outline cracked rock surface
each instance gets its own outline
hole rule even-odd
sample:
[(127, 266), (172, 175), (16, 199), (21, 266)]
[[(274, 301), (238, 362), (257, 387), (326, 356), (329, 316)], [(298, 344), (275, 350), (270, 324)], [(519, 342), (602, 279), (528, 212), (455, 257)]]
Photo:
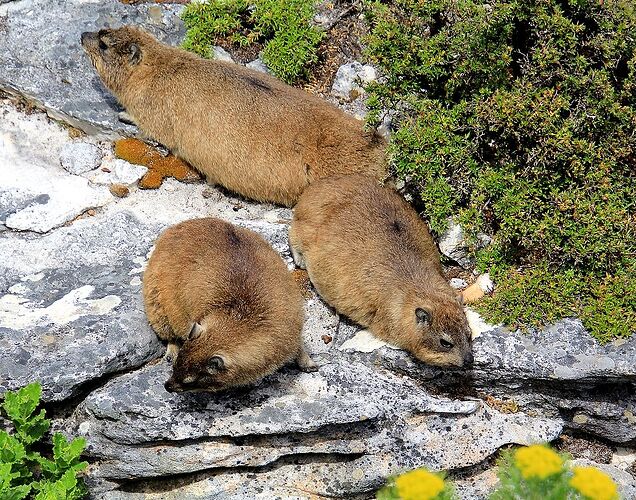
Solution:
[[(448, 471), (463, 499), (485, 498), (496, 482), (491, 460), (502, 446), (554, 440), (565, 431), (600, 437), (622, 457), (605, 466), (627, 499), (636, 489), (630, 470), (636, 438), (636, 339), (601, 346), (592, 339), (578, 320), (568, 319), (539, 332), (525, 334), (486, 324), (469, 310), (474, 335), (475, 367), (468, 371), (441, 371), (421, 364), (334, 313), (312, 290), (307, 290), (304, 342), (320, 371), (305, 374), (289, 366), (251, 387), (216, 395), (168, 393), (162, 388), (171, 367), (162, 359), (164, 348), (146, 322), (141, 294), (143, 271), (156, 237), (168, 226), (194, 217), (215, 216), (261, 233), (292, 267), (286, 239), (292, 210), (232, 197), (215, 188), (167, 179), (158, 190), (137, 190), (135, 183), (144, 170), (113, 158), (112, 145), (103, 138), (135, 131), (117, 120), (119, 108), (102, 87), (77, 42), (82, 31), (124, 23), (140, 24), (175, 44), (183, 30), (177, 16), (180, 6), (81, 0), (22, 0), (1, 4), (0, 16), (5, 17), (0, 42), (8, 49), (0, 54), (0, 87), (46, 109), (47, 113), (90, 134), (71, 138), (67, 129), (38, 112), (19, 111), (11, 100), (0, 100), (0, 394), (39, 379), (57, 430), (87, 438), (88, 484), (92, 497), (115, 499), (368, 498), (391, 474), (421, 466)], [(108, 192), (110, 183), (126, 183), (131, 193), (121, 200)], [(38, 15), (47, 10), (56, 16)]]

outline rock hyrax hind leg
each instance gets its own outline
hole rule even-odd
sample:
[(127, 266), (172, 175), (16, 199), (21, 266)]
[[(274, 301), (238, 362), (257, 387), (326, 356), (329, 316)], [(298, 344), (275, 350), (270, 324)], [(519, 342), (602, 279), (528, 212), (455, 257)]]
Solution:
[(293, 228), (290, 228), (288, 238), (288, 242), (292, 255), (295, 264), (298, 268), (302, 269), (306, 269), (306, 265), (304, 256), (300, 248), (296, 237)]
[(299, 369), (304, 372), (314, 372), (318, 370), (318, 366), (309, 356), (302, 347), (297, 356), (295, 361)]
[(176, 359), (179, 351), (179, 347), (178, 344), (174, 343), (168, 343), (166, 351), (164, 358), (168, 363), (173, 363)]

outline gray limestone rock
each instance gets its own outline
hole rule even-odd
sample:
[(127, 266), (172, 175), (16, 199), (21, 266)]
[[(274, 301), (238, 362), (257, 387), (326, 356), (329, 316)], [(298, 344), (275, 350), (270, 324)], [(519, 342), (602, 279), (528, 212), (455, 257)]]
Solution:
[[(527, 443), (554, 439), (562, 430), (560, 419), (533, 418), (523, 414), (505, 415), (487, 407), (478, 401), (458, 401), (435, 397), (403, 377), (335, 355), (315, 373), (306, 374), (289, 367), (267, 378), (255, 387), (237, 390), (224, 394), (169, 394), (162, 388), (170, 368), (164, 362), (120, 377), (88, 396), (67, 424), (67, 432), (84, 434), (90, 444), (87, 453), (98, 461), (91, 470), (91, 480), (106, 489), (140, 479), (173, 474), (192, 474), (217, 468), (251, 467), (258, 473), (276, 463), (306, 456), (333, 457), (339, 463), (318, 468), (311, 462), (299, 468), (277, 468), (278, 479), (272, 484), (263, 474), (263, 482), (255, 481), (243, 494), (275, 484), (293, 484), (304, 476), (307, 481), (306, 494), (344, 496), (371, 491), (381, 485), (386, 476), (399, 471), (425, 466), (435, 469), (454, 469), (479, 463), (506, 443)], [(229, 491), (234, 481), (233, 474), (223, 474), (206, 487)], [(304, 490), (292, 487), (298, 495)]]
[(78, 175), (85, 172), (95, 169), (99, 167), (103, 154), (99, 147), (91, 143), (78, 141), (67, 143), (63, 146), (60, 153), (60, 162), (63, 168), (72, 174)]
[(213, 59), (223, 61), (230, 62), (234, 62), (232, 57), (223, 47), (217, 46), (213, 46), (212, 50), (213, 52)]
[[(0, 254), (7, 256), (0, 263), (0, 393), (18, 388), (34, 380), (42, 381), (44, 401), (59, 401), (74, 395), (83, 384), (111, 373), (139, 366), (161, 354), (163, 347), (149, 327), (144, 315), (140, 292), (141, 288), (139, 258), (147, 253), (156, 232), (154, 227), (134, 227), (134, 219), (123, 214), (110, 220), (108, 226), (92, 225), (88, 219), (35, 240), (4, 232), (0, 236)], [(29, 267), (28, 271), (20, 267), (25, 264)]]
[(102, 168), (90, 173), (86, 176), (92, 184), (103, 185), (108, 185), (116, 183), (127, 185), (131, 185), (135, 183), (145, 175), (148, 170), (147, 167), (132, 164), (122, 159), (111, 158), (102, 162)]
[(271, 72), (267, 66), (260, 57), (246, 64), (246, 67), (254, 70), (266, 73), (271, 74)]
[(461, 266), (465, 268), (471, 267), (473, 265), (473, 261), (468, 254), (468, 250), (466, 245), (464, 233), (460, 225), (449, 219), (449, 228), (441, 235), (438, 243), (440, 251), (443, 255), (455, 261)]
[(363, 86), (377, 79), (376, 69), (370, 65), (364, 65), (357, 61), (353, 61), (340, 66), (335, 76), (331, 92), (335, 96), (347, 100), (352, 100), (364, 91)]
[[(179, 43), (184, 33), (183, 24), (178, 16), (183, 6), (164, 4), (148, 4), (128, 5), (116, 0), (93, 1), (89, 0), (23, 0), (0, 5), (0, 18), (4, 18), (4, 28), (0, 30), (0, 88), (11, 93), (22, 95), (37, 106), (45, 108), (50, 116), (67, 122), (89, 133), (99, 133), (103, 135), (113, 135), (112, 131), (132, 133), (134, 128), (119, 121), (118, 114), (122, 109), (102, 84), (79, 43), (81, 32), (130, 24), (138, 25), (150, 31), (164, 41), (174, 44)], [(42, 15), (48, 12), (52, 15)]]
[(76, 143), (71, 142), (67, 132), (61, 127), (38, 114), (29, 115), (25, 117), (5, 102), (0, 102), (0, 203), (0, 220), (11, 229), (44, 233), (73, 219), (88, 209), (102, 206), (113, 200), (107, 188), (90, 186), (86, 179), (70, 174), (60, 166), (60, 155), (74, 165), (86, 164), (86, 157), (80, 157), (75, 147)]
[(499, 328), (483, 333), (475, 342), (475, 346), (485, 346), (478, 351), (479, 375), (495, 378), (545, 380), (550, 381), (604, 382), (636, 380), (636, 339), (603, 346), (587, 332), (579, 320), (573, 319), (565, 319), (543, 330), (524, 333), (512, 333), (505, 329)]
[(449, 282), (452, 287), (456, 289), (461, 289), (465, 288), (469, 285), (468, 284), (464, 279), (460, 278), (453, 278), (449, 280)]

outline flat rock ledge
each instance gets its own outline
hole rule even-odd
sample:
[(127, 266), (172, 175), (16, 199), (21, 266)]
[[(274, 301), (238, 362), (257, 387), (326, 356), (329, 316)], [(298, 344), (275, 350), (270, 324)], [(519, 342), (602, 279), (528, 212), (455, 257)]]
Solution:
[[(451, 472), (463, 499), (484, 498), (496, 482), (489, 459), (503, 446), (553, 440), (565, 430), (595, 436), (629, 450), (636, 446), (636, 338), (603, 346), (595, 342), (576, 319), (566, 319), (545, 330), (525, 334), (486, 324), (469, 310), (474, 332), (475, 364), (472, 370), (441, 370), (425, 366), (336, 315), (311, 289), (308, 293), (304, 342), (321, 369), (308, 375), (289, 366), (252, 387), (221, 394), (168, 394), (162, 387), (171, 367), (162, 359), (164, 348), (146, 323), (141, 296), (142, 275), (154, 241), (165, 227), (193, 217), (216, 216), (261, 233), (292, 268), (286, 237), (292, 214), (288, 209), (246, 201), (210, 187), (167, 180), (159, 190), (137, 190), (134, 185), (135, 168), (120, 165), (130, 182), (130, 195), (120, 199), (108, 194), (108, 183), (115, 182), (111, 146), (99, 139), (136, 132), (118, 119), (120, 108), (103, 88), (79, 45), (80, 32), (123, 24), (141, 24), (169, 43), (178, 43), (184, 30), (178, 15), (182, 6), (165, 4), (128, 5), (115, 0), (21, 0), (0, 2), (0, 88), (43, 108), (55, 118), (91, 134), (78, 140), (40, 114), (25, 115), (4, 99), (0, 104), (0, 311), (0, 394), (41, 379), (44, 399), (58, 430), (87, 437), (88, 483), (93, 498), (220, 498), (368, 498), (391, 474), (421, 466)], [(635, 479), (623, 468), (606, 465), (627, 499), (636, 491)]]

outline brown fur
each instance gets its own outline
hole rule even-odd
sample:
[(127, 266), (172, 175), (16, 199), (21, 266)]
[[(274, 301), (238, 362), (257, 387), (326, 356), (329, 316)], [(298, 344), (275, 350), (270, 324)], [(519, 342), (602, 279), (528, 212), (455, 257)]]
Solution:
[(306, 266), (310, 279), (322, 297), (337, 310), (367, 328), (378, 337), (407, 350), (426, 363), (443, 366), (460, 366), (472, 362), (470, 330), (460, 301), (443, 276), (438, 252), (425, 224), (409, 204), (392, 189), (381, 186), (375, 179), (361, 175), (327, 178), (312, 184), (301, 197), (295, 209), (290, 235), (290, 244), (297, 264)]
[(304, 319), (303, 302), (300, 291), (279, 255), (256, 233), (213, 218), (204, 218), (183, 222), (167, 229), (159, 238), (144, 275), (144, 298), (147, 317), (158, 336), (171, 344), (170, 353), (176, 344), (181, 343), (170, 380), (166, 384), (167, 390), (222, 390), (228, 387), (248, 384), (269, 374), (295, 358), (307, 369), (310, 362), (302, 348), (301, 331)]
[(375, 135), (364, 132), (362, 123), (321, 99), (302, 90), (291, 87), (268, 75), (231, 63), (203, 59), (191, 53), (161, 43), (147, 33), (132, 27), (82, 34), (82, 43), (103, 82), (127, 110), (142, 131), (163, 144), (206, 175), (210, 183), (219, 184), (248, 198), (293, 206), (308, 183), (332, 175), (362, 172), (381, 178), (385, 175), (384, 158), (384, 141)]

